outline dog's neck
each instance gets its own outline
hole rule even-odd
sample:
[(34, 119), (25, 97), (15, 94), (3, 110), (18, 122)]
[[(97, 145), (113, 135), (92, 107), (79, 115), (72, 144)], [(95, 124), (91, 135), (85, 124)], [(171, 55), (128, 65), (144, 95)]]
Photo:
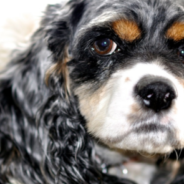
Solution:
[[(137, 153), (127, 152), (122, 152), (111, 149), (100, 143), (95, 142), (96, 157), (98, 162), (101, 166), (102, 172), (107, 173), (132, 180), (138, 183), (139, 184), (143, 184), (158, 183), (163, 180), (163, 179), (167, 181), (171, 181), (175, 178), (176, 174), (180, 167), (180, 165), (179, 161), (175, 161), (167, 160), (167, 162), (164, 161), (158, 165), (159, 164), (156, 164), (159, 157), (157, 156), (143, 156)], [(167, 177), (163, 178), (163, 175)], [(165, 182), (160, 182), (163, 183)]]

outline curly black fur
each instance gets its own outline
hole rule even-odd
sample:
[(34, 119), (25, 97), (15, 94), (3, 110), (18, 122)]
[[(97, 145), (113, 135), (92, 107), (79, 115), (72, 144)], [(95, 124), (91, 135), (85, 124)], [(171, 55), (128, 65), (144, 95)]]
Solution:
[(63, 86), (64, 81), (63, 76), (59, 76), (53, 75), (49, 80), (49, 87), (46, 86), (44, 77), (46, 70), (50, 64), (56, 62), (63, 57), (63, 49), (69, 42), (71, 38), (71, 25), (73, 29), (82, 15), (80, 13), (76, 16), (76, 12), (84, 8), (84, 4), (78, 4), (70, 2), (72, 11), (67, 20), (56, 15), (56, 11), (61, 9), (60, 5), (52, 5), (48, 7), (45, 17), (42, 21), (40, 29), (36, 32), (32, 38), (30, 47), (25, 52), (21, 53), (10, 63), (5, 71), (1, 73), (0, 90), (0, 141), (1, 151), (0, 149), (1, 166), (0, 170), (1, 176), (1, 183), (6, 184), (11, 177), (22, 183), (31, 184), (61, 183), (62, 184), (103, 184), (107, 183), (118, 184), (133, 184), (130, 181), (103, 174), (100, 169), (95, 160), (95, 154), (93, 148), (93, 143), (92, 139), (87, 132), (85, 126), (85, 121), (79, 112), (76, 97), (70, 94), (69, 100)]

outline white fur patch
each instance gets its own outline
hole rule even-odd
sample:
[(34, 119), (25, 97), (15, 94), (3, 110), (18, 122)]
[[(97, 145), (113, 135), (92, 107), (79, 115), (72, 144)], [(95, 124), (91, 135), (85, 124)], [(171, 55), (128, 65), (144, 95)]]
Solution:
[[(92, 109), (92, 116), (88, 116), (88, 129), (92, 134), (101, 139), (107, 144), (112, 147), (123, 149), (142, 151), (150, 153), (168, 153), (174, 149), (184, 145), (184, 125), (183, 114), (184, 92), (184, 85), (174, 75), (170, 73), (161, 65), (156, 61), (150, 64), (140, 63), (134, 66), (130, 69), (120, 70), (113, 74), (105, 87), (102, 97), (97, 105)], [(173, 87), (177, 93), (170, 110), (158, 114), (150, 110), (146, 110), (136, 101), (134, 94), (134, 88), (140, 79), (148, 75), (158, 76), (168, 79), (173, 85)], [(164, 130), (152, 131), (144, 133), (135, 131), (136, 127), (141, 129), (140, 125), (149, 125), (150, 123), (157, 124), (164, 128)], [(132, 106), (137, 106), (137, 111), (132, 110)], [(134, 119), (130, 121), (130, 116), (134, 115)]]

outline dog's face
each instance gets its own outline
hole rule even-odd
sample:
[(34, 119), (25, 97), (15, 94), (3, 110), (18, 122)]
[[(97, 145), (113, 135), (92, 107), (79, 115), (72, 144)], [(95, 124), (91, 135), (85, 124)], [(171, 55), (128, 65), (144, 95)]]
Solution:
[(89, 133), (111, 147), (120, 149), (141, 151), (151, 153), (167, 153), (175, 149), (184, 147), (184, 10), (180, 2), (163, 0), (125, 1), (121, 0), (109, 1), (99, 0), (98, 3), (94, 0), (79, 4), (81, 18), (75, 27), (73, 40), (68, 47), (68, 51), (73, 60), (67, 63), (70, 76), (70, 83), (79, 101), (80, 110), (87, 122), (86, 126)]

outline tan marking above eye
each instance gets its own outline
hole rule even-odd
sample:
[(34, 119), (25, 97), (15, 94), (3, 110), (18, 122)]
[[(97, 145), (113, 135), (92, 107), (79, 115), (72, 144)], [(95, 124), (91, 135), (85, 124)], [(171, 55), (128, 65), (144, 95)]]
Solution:
[(141, 36), (141, 31), (139, 27), (136, 22), (129, 20), (123, 19), (119, 19), (121, 20), (118, 20), (114, 22), (113, 22), (112, 26), (113, 30), (117, 33), (119, 37), (126, 41), (131, 42), (135, 40), (140, 38)]
[(175, 41), (179, 41), (183, 39), (184, 39), (184, 22), (174, 22), (176, 23), (172, 24), (172, 26), (168, 29), (166, 33), (166, 37), (169, 39), (171, 39)]

